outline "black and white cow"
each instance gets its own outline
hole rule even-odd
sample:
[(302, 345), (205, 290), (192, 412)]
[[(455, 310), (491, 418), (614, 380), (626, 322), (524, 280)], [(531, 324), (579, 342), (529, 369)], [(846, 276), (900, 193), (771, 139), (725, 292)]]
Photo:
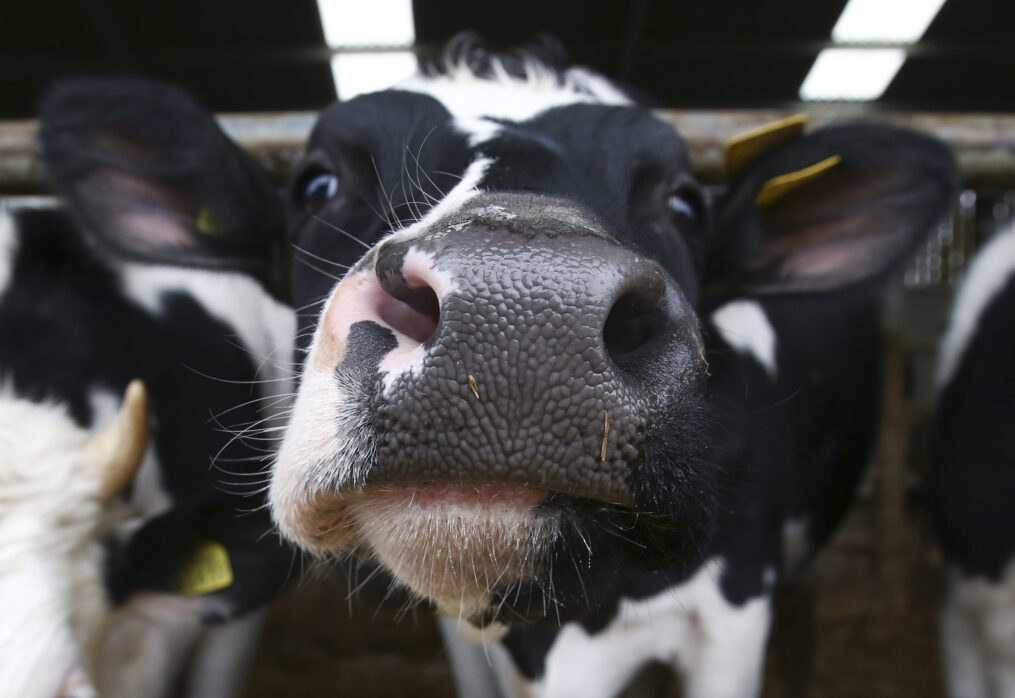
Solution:
[[(356, 553), (386, 568), (398, 582), (460, 625), (501, 641), (490, 649), (503, 691), (542, 696), (613, 696), (646, 664), (661, 661), (681, 675), (688, 696), (756, 695), (774, 588), (786, 567), (824, 539), (845, 507), (872, 441), (878, 390), (878, 289), (951, 203), (957, 180), (953, 159), (940, 142), (889, 127), (842, 126), (795, 139), (749, 160), (724, 196), (714, 204), (689, 172), (686, 149), (678, 134), (601, 76), (525, 53), (497, 58), (467, 42), (456, 43), (436, 72), (323, 111), (288, 193), (293, 302), (300, 310), (296, 343), (305, 353), (297, 399), (271, 479), (272, 513), (286, 537), (318, 555)], [(233, 252), (192, 229), (134, 248), (148, 258), (227, 266)], [(262, 260), (284, 260), (266, 243)], [(494, 686), (466, 686), (487, 696)]]
[[(9, 205), (0, 215), (0, 500), (21, 506), (0, 506), (0, 692), (22, 698), (85, 695), (92, 684), (99, 695), (131, 697), (168, 695), (235, 696), (262, 614), (252, 613), (281, 588), (292, 571), (294, 553), (273, 534), (263, 496), (270, 406), (286, 399), (294, 322), (292, 310), (278, 298), (286, 289), (263, 273), (262, 257), (240, 261), (252, 240), (281, 239), (281, 206), (275, 188), (219, 130), (211, 118), (178, 91), (141, 82), (96, 80), (69, 83), (55, 90), (44, 103), (39, 142), (55, 187), (67, 205)], [(151, 442), (128, 495), (106, 515), (98, 508), (87, 469), (72, 467), (88, 436), (114, 420), (127, 384), (137, 378), (148, 388)], [(147, 263), (135, 250), (158, 240), (178, 241), (192, 234), (204, 235), (212, 246), (230, 251), (230, 270)], [(7, 487), (8, 469), (35, 487)], [(77, 631), (87, 610), (87, 632)], [(231, 427), (249, 428), (238, 439)]]
[(502, 641), (491, 650), (503, 692), (544, 696), (613, 696), (647, 663), (661, 662), (679, 674), (687, 696), (757, 695), (774, 588), (782, 573), (827, 537), (847, 505), (873, 441), (879, 393), (878, 291), (922, 236), (949, 209), (958, 181), (952, 157), (941, 144), (925, 136), (889, 127), (851, 126), (825, 129), (756, 157), (714, 206), (688, 171), (686, 149), (677, 134), (600, 76), (527, 57), (498, 58), (461, 46), (437, 73), (324, 110), (292, 184), (289, 230), (297, 250), (347, 272), (337, 285), (326, 275), (294, 271), (295, 304), (324, 303), (320, 316), (300, 318), (301, 346), (308, 347), (296, 404), (272, 478), (271, 507), (284, 534), (321, 555), (352, 550), (375, 561), (441, 612)]
[(942, 642), (949, 693), (954, 698), (1015, 698), (1015, 509), (1012, 505), (1015, 489), (1015, 387), (1015, 225), (997, 233), (974, 258), (956, 295), (948, 329), (942, 342), (937, 373), (938, 401), (935, 428), (935, 450), (928, 479), (928, 491), (934, 522), (949, 564), (947, 597), (941, 619)]
[(3, 613), (0, 634), (0, 681), (7, 696), (88, 696), (94, 664), (92, 649), (97, 646), (109, 608), (104, 590), (101, 540), (127, 513), (117, 506), (116, 495), (127, 486), (140, 465), (147, 443), (148, 418), (143, 384), (136, 380), (127, 391), (122, 410), (100, 434), (93, 435), (73, 424), (64, 405), (39, 403), (20, 397), (8, 384), (0, 385), (0, 596)]

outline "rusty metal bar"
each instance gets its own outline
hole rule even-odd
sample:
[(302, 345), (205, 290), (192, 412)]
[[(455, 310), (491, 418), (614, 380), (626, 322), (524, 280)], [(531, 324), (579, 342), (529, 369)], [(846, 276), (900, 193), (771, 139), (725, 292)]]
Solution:
[[(1015, 187), (1015, 114), (935, 114), (839, 109), (807, 110), (811, 116), (810, 129), (833, 122), (862, 121), (898, 125), (934, 134), (946, 142), (956, 153), (965, 185), (974, 188), (994, 186)], [(745, 111), (660, 111), (659, 116), (678, 127), (689, 146), (692, 168), (698, 177), (707, 182), (721, 182), (723, 178), (722, 161), (722, 145), (730, 136), (790, 115), (791, 111), (765, 110)]]
[[(972, 187), (1015, 187), (1015, 114), (936, 114), (881, 112), (857, 109), (808, 110), (812, 115), (811, 128), (830, 122), (865, 121), (895, 124), (936, 134), (955, 150), (966, 185)], [(722, 145), (730, 136), (789, 115), (791, 111), (769, 110), (729, 111), (661, 110), (657, 115), (678, 127), (688, 144), (693, 172), (706, 183), (722, 182)], [(299, 155), (316, 116), (312, 112), (223, 115), (220, 120), (226, 131), (252, 153), (277, 180), (282, 181)], [(37, 193), (46, 191), (44, 172), (37, 158), (34, 136), (34, 121), (0, 122), (0, 193)]]

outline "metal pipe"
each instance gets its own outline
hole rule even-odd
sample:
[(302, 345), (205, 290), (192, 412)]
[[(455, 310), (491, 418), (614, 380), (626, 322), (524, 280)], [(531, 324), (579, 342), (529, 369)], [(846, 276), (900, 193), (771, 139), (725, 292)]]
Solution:
[[(809, 108), (812, 128), (831, 122), (864, 121), (899, 125), (935, 134), (951, 146), (956, 153), (965, 184), (970, 187), (1015, 187), (1015, 114), (934, 114), (873, 111), (865, 107), (852, 108)], [(658, 116), (678, 127), (688, 145), (692, 170), (705, 183), (723, 182), (723, 144), (729, 137), (791, 114), (788, 110), (711, 111), (695, 110), (659, 110)], [(316, 115), (309, 112), (222, 115), (219, 120), (227, 133), (242, 145), (279, 181), (283, 181), (300, 155)], [(45, 193), (47, 187), (43, 169), (37, 157), (34, 121), (0, 122), (0, 194)]]

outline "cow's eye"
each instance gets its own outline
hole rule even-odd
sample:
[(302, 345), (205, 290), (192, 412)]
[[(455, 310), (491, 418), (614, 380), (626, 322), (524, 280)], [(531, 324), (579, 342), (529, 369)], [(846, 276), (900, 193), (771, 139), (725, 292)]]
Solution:
[(337, 176), (333, 173), (321, 170), (313, 170), (303, 176), (296, 188), (296, 193), (305, 209), (317, 209), (337, 194), (339, 189), (339, 182)]
[(667, 206), (675, 221), (679, 222), (681, 221), (692, 223), (700, 218), (702, 202), (697, 194), (689, 189), (681, 188), (670, 193), (667, 199)]

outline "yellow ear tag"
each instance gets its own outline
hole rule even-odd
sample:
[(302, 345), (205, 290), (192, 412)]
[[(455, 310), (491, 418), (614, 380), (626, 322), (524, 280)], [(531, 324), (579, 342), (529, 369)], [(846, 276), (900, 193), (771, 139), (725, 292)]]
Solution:
[(198, 542), (178, 578), (175, 589), (182, 596), (196, 596), (210, 593), (224, 589), (232, 585), (234, 578), (227, 550), (222, 544), (212, 540), (205, 539)]
[(755, 199), (755, 205), (762, 208), (772, 206), (785, 195), (794, 189), (808, 182), (817, 178), (841, 162), (842, 158), (840, 155), (834, 155), (815, 164), (797, 171), (778, 176), (770, 179), (761, 187)]
[(199, 212), (196, 223), (197, 228), (200, 233), (208, 235), (215, 235), (218, 231), (218, 227), (215, 220), (216, 217), (212, 208), (208, 207), (202, 207)]
[(800, 114), (782, 119), (734, 136), (727, 140), (723, 145), (725, 170), (728, 177), (734, 178), (740, 175), (749, 165), (766, 152), (783, 143), (800, 138), (808, 121), (808, 116)]

